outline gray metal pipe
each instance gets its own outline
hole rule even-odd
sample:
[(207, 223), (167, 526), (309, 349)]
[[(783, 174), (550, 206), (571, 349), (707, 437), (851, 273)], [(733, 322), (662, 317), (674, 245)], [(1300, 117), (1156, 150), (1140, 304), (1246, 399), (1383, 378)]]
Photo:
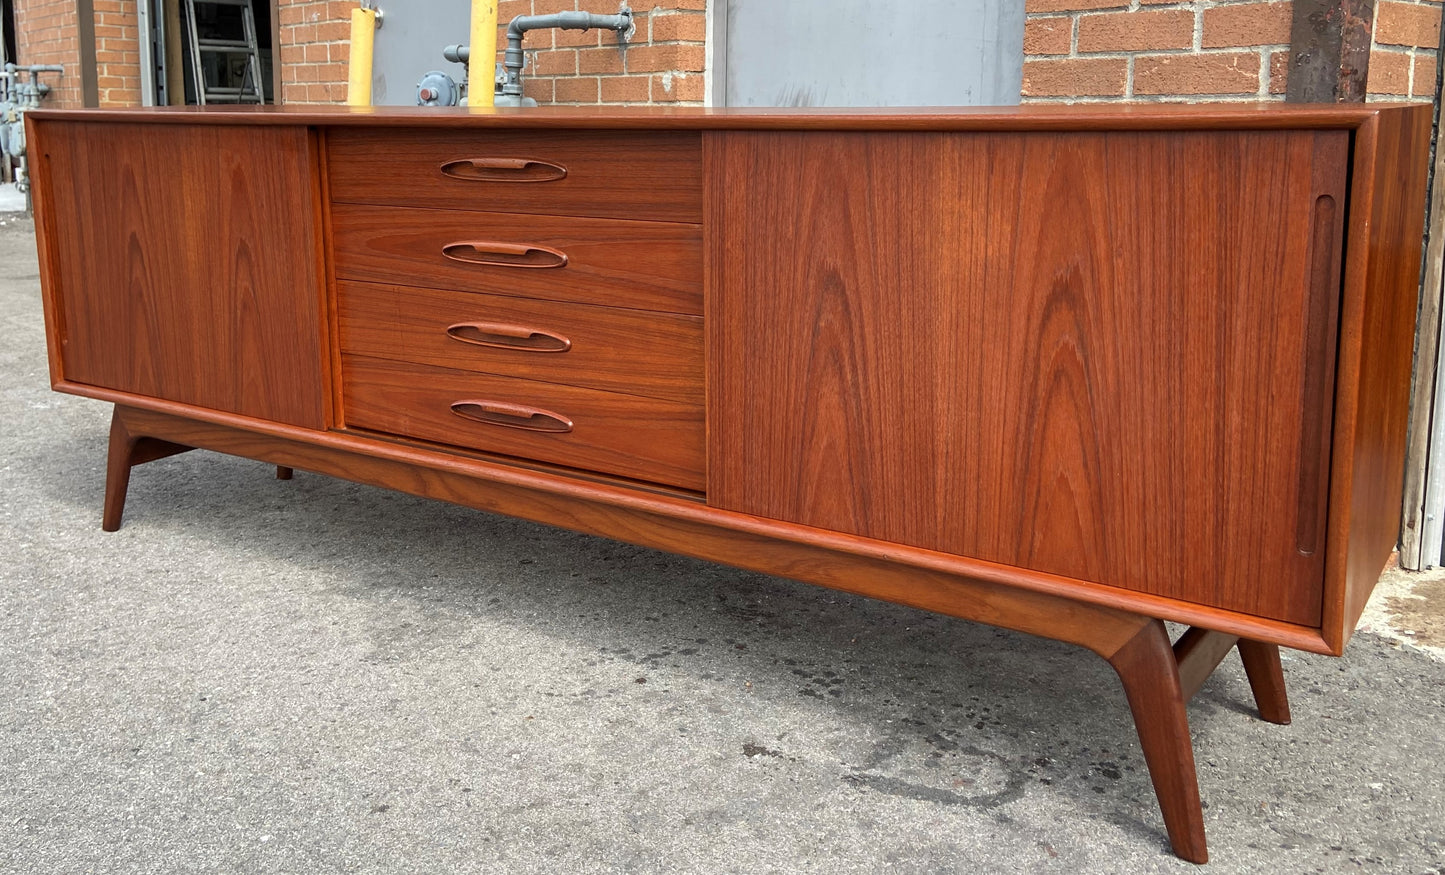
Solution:
[(531, 16), (518, 16), (510, 22), (507, 31), (507, 46), (505, 50), (503, 64), (505, 72), (502, 93), (520, 98), (522, 94), (521, 73), (524, 63), (522, 44), (525, 33), (530, 30), (555, 28), (559, 29), (588, 30), (592, 28), (614, 30), (625, 41), (633, 30), (633, 18), (631, 10), (624, 5), (617, 15), (601, 15), (580, 11), (566, 11), (552, 14)]
[[(522, 94), (521, 73), (525, 61), (522, 46), (523, 38), (528, 31), (540, 29), (567, 29), (574, 30), (605, 29), (617, 32), (624, 42), (632, 33), (634, 26), (632, 11), (624, 4), (618, 14), (603, 15), (580, 11), (566, 11), (552, 14), (514, 17), (509, 24), (506, 35), (507, 41), (503, 63), (505, 74), (501, 94), (520, 99)], [(447, 61), (466, 64), (470, 58), (470, 47), (466, 45), (449, 45), (444, 48), (443, 55)], [(476, 83), (468, 87), (479, 87)]]

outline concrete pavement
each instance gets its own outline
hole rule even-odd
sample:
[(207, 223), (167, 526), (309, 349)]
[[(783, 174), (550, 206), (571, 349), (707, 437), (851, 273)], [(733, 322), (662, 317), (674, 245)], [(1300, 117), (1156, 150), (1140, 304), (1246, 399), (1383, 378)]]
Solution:
[[(17, 873), (1172, 872), (1201, 871), (1171, 856), (1121, 689), (1103, 661), (1069, 646), (308, 474), (276, 482), (268, 466), (197, 451), (137, 468), (121, 532), (99, 531), (108, 406), (49, 392), (31, 226), (13, 214), (0, 223), (0, 809), (0, 871)], [(1295, 723), (1279, 728), (1255, 719), (1242, 669), (1232, 656), (1190, 706), (1214, 872), (1445, 872), (1445, 663), (1416, 630), (1430, 619), (1405, 580), (1341, 659), (1286, 653)]]

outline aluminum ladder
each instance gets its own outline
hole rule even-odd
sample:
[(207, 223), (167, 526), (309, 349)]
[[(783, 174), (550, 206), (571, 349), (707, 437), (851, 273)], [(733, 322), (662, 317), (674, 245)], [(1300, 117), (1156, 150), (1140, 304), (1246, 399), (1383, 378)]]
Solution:
[[(204, 105), (211, 103), (265, 103), (260, 54), (253, 11), (252, 0), (184, 0), (184, 6), (192, 65), (192, 79), (198, 103)], [(200, 37), (197, 19), (197, 7), (234, 7), (240, 10), (241, 33)], [(239, 86), (227, 86), (207, 81), (203, 57), (219, 55), (228, 66), (233, 57), (245, 56), (246, 64)]]

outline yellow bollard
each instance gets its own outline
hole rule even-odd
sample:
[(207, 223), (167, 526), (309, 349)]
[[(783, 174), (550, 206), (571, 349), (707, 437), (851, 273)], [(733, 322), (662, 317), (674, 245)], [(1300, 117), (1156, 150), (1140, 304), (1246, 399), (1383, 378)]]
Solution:
[(359, 8), (351, 12), (351, 22), (347, 105), (353, 106), (370, 106), (372, 102), (372, 81), (374, 38), (376, 27), (376, 10)]
[(470, 42), (468, 68), (468, 107), (494, 107), (494, 82), (496, 59), (497, 31), (497, 0), (472, 0)]

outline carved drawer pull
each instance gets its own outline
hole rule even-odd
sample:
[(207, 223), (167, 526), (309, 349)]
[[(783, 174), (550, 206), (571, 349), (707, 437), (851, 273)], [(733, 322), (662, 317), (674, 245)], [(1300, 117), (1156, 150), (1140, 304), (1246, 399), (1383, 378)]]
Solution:
[(453, 413), (463, 418), (487, 424), (547, 433), (567, 433), (573, 430), (573, 422), (565, 416), (538, 408), (504, 402), (484, 400), (464, 400), (455, 402), (450, 405)]
[(567, 337), (544, 330), (509, 324), (485, 322), (471, 322), (451, 325), (446, 330), (447, 335), (457, 341), (481, 346), (551, 353), (569, 351), (571, 344)]
[(470, 264), (525, 268), (558, 268), (566, 266), (568, 259), (567, 255), (559, 250), (537, 245), (515, 244), (491, 241), (467, 241), (448, 244), (441, 249), (443, 256), (454, 261)]
[(568, 171), (564, 166), (534, 159), (516, 158), (473, 158), (452, 161), (441, 165), (441, 172), (451, 178), (469, 181), (502, 182), (524, 183), (557, 181), (566, 178)]

